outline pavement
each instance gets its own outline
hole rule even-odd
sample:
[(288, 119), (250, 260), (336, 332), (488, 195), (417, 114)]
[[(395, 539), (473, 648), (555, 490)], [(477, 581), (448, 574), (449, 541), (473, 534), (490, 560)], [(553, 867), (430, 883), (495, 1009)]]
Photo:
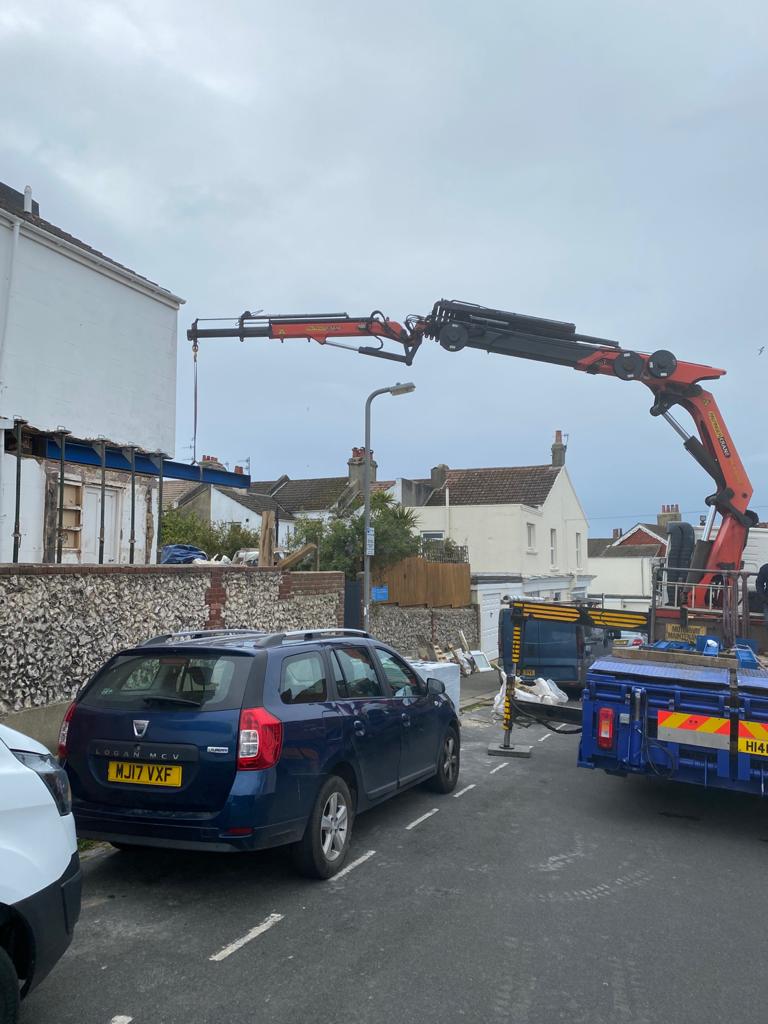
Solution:
[(500, 688), (500, 679), (497, 670), (482, 672), (476, 672), (467, 677), (462, 677), (460, 683), (460, 707), (463, 708), (474, 705), (483, 700), (492, 700)]
[(23, 1006), (21, 1024), (194, 1024), (207, 1021), (334, 1024), (501, 1022), (508, 1024), (723, 1024), (762, 1024), (766, 1016), (760, 995), (764, 956), (768, 808), (757, 799), (642, 778), (621, 779), (575, 768), (578, 738), (533, 726), (513, 739), (533, 744), (531, 760), (503, 760), (487, 756), (487, 746), (501, 735), (486, 707), (463, 715), (461, 778), (455, 794), (440, 796), (418, 787), (359, 817), (346, 873), (332, 882), (311, 882), (296, 876), (284, 851), (232, 856), (155, 851), (126, 854), (102, 847), (84, 856), (84, 908), (73, 946), (50, 976)]

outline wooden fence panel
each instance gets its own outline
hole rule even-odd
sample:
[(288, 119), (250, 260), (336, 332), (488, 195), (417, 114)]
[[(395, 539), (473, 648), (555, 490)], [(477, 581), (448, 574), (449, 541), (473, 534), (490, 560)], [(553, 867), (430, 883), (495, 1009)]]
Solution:
[(379, 603), (399, 605), (403, 607), (467, 607), (471, 604), (470, 585), (470, 565), (465, 563), (454, 563), (432, 562), (414, 555), (376, 574), (374, 585), (387, 585), (389, 590), (388, 601)]

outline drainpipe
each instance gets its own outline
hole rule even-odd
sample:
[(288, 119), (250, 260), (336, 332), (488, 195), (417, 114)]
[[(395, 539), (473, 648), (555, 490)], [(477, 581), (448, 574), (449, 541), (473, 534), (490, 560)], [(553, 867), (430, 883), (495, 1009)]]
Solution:
[(450, 505), (449, 488), (446, 484), (445, 491), (445, 538), (446, 540), (450, 539)]
[(27, 422), (21, 418), (15, 420), (16, 450), (16, 470), (15, 493), (15, 507), (13, 541), (13, 554), (12, 559), (13, 563), (18, 563), (21, 536), (20, 523), (21, 485), (22, 463), (22, 428)]

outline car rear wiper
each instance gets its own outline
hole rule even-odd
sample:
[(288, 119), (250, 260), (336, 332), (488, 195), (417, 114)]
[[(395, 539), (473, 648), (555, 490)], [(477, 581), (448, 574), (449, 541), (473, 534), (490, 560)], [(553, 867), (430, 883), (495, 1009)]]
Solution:
[(186, 698), (167, 695), (148, 695), (143, 698), (144, 704), (159, 703), (166, 703), (177, 704), (196, 707), (200, 707), (203, 702)]

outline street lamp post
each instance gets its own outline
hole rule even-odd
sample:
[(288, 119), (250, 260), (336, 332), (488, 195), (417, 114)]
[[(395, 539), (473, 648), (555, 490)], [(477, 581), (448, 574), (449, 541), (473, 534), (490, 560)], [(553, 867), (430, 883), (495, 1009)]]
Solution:
[(415, 383), (409, 382), (378, 389), (372, 392), (368, 397), (365, 404), (365, 454), (363, 487), (364, 497), (364, 569), (363, 592), (363, 628), (367, 631), (369, 627), (369, 616), (371, 587), (370, 564), (372, 552), (369, 546), (369, 537), (371, 513), (370, 503), (371, 489), (371, 406), (374, 399), (380, 395), (387, 394), (395, 396), (409, 393), (415, 391)]

